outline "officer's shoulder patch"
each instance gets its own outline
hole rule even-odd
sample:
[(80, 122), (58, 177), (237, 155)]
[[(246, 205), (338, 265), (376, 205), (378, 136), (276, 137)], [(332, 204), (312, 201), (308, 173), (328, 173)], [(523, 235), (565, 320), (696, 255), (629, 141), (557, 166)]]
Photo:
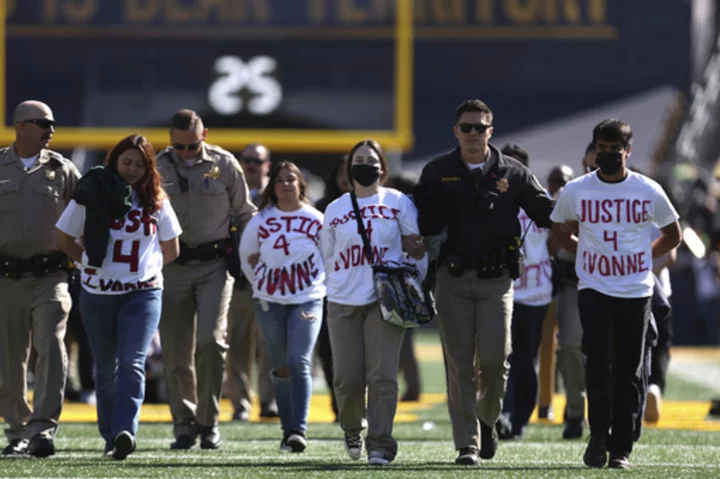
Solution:
[(213, 156), (213, 158), (234, 158), (234, 155), (232, 153), (217, 145), (210, 144), (206, 143), (205, 146), (207, 152)]

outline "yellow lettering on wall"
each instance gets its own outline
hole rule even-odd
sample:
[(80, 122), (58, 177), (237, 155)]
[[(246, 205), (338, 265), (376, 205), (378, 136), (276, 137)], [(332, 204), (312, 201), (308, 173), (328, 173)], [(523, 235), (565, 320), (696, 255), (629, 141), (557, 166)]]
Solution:
[(484, 23), (490, 23), (494, 20), (495, 6), (495, 0), (476, 0), (476, 17), (477, 21)]
[(466, 18), (466, 0), (434, 0), (432, 12), (437, 23), (464, 23)]
[(181, 23), (190, 21), (192, 17), (192, 7), (189, 7), (181, 5), (181, 0), (166, 0), (166, 18), (168, 22), (174, 22)]
[(6, 0), (6, 15), (9, 19), (14, 13), (16, 6), (16, 1), (14, 0)]
[(125, 5), (124, 16), (127, 22), (149, 22), (159, 14), (160, 0), (125, 0)]
[(309, 17), (312, 22), (317, 23), (324, 23), (327, 21), (328, 9), (327, 0), (311, 0), (308, 5), (309, 11)]
[(83, 23), (81, 22), (86, 22), (95, 16), (97, 9), (97, 0), (66, 0), (63, 6), (63, 12), (66, 18), (72, 22)]
[(607, 7), (606, 0), (589, 0), (589, 18), (592, 23), (603, 23), (603, 24), (607, 22)]
[(504, 6), (505, 12), (509, 19), (513, 23), (531, 23), (536, 19), (538, 10), (538, 0), (504, 0)]
[(355, 4), (354, 0), (339, 0), (338, 9), (338, 19), (343, 23), (359, 23), (365, 21), (367, 18), (367, 13)]
[(43, 6), (43, 19), (47, 22), (54, 22), (57, 18), (57, 0), (45, 0)]
[(565, 20), (569, 23), (574, 24), (578, 24), (582, 23), (581, 7), (578, 0), (564, 0), (564, 9), (563, 11)]

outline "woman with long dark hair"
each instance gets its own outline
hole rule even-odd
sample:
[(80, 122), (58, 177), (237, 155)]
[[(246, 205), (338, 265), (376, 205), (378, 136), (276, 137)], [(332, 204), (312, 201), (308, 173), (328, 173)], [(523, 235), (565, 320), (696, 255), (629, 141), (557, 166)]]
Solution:
[(104, 166), (93, 168), (80, 180), (71, 200), (56, 226), (61, 250), (82, 266), (82, 290), (80, 296), (80, 311), (96, 363), (96, 385), (98, 426), (105, 443), (105, 454), (121, 461), (135, 450), (139, 416), (144, 397), (146, 352), (159, 323), (162, 303), (163, 265), (177, 258), (179, 250), (178, 239), (181, 229), (172, 207), (160, 185), (160, 179), (155, 162), (155, 151), (147, 138), (132, 134), (120, 141), (107, 155)]
[(324, 215), (308, 204), (306, 197), (307, 185), (299, 169), (292, 162), (282, 162), (274, 167), (262, 196), (259, 213), (252, 218), (244, 230), (240, 244), (240, 255), (243, 272), (253, 286), (253, 296), (257, 304), (257, 319), (268, 346), (273, 364), (272, 375), (283, 433), (280, 447), (282, 451), (303, 452), (307, 446), (306, 431), (312, 388), (311, 359), (322, 321), (323, 299), (326, 293), (324, 264), (319, 247), (319, 238)]

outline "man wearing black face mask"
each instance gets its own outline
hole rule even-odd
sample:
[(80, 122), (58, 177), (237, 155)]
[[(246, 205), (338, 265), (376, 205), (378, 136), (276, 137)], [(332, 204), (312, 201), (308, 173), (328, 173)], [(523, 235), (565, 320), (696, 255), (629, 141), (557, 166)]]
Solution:
[[(414, 196), (419, 212), (419, 227), (422, 236), (437, 236), (445, 232), (448, 237), (441, 247), (437, 271), (436, 298), (447, 373), (448, 403), (455, 447), (459, 451), (456, 464), (477, 465), (478, 458), (491, 459), (496, 453), (498, 437), (495, 425), (501, 412), (508, 370), (507, 359), (511, 349), (510, 328), (513, 309), (512, 280), (518, 278), (524, 269), (519, 252), (521, 230), (518, 214), (521, 207), (538, 227), (549, 227), (553, 202), (528, 168), (491, 145), (493, 113), (485, 103), (477, 99), (465, 101), (456, 111), (454, 132), (459, 144), (458, 148), (433, 160), (424, 168)], [(476, 358), (479, 372), (479, 401), (475, 397), (474, 364)]]
[[(575, 269), (578, 277), (578, 304), (583, 331), (582, 347), (586, 357), (586, 386), (591, 437), (582, 461), (589, 467), (602, 467), (609, 462), (611, 468), (628, 469), (644, 385), (641, 372), (654, 283), (652, 272), (653, 260), (669, 252), (681, 242), (681, 234), (677, 214), (662, 188), (651, 179), (627, 169), (626, 162), (631, 150), (632, 131), (628, 125), (617, 119), (609, 119), (598, 124), (592, 132), (598, 170), (567, 183), (551, 216), (553, 223), (553, 241), (565, 249), (576, 253)], [(655, 224), (661, 231), (660, 237), (651, 242), (651, 231)], [(567, 232), (566, 222), (579, 230), (578, 238)]]

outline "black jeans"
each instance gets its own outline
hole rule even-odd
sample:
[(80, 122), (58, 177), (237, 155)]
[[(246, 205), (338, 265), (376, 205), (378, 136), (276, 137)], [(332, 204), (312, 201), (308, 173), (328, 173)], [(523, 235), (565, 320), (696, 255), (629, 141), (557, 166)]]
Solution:
[(637, 415), (642, 414), (643, 376), (646, 336), (650, 318), (650, 298), (619, 298), (606, 295), (591, 289), (582, 289), (578, 295), (578, 303), (583, 330), (583, 352), (587, 355), (586, 370), (586, 384), (588, 403), (589, 421), (592, 434), (606, 436), (612, 427), (612, 433), (608, 438), (608, 449), (610, 453), (629, 454), (632, 450)]
[(509, 358), (510, 368), (502, 412), (510, 415), (513, 435), (521, 436), (537, 403), (538, 395), (538, 353), (542, 335), (543, 323), (549, 306), (529, 306), (514, 302), (511, 329), (512, 352)]
[(658, 321), (658, 333), (657, 344), (652, 348), (649, 384), (655, 384), (659, 386), (661, 392), (665, 392), (666, 379), (670, 358), (670, 351), (672, 344), (673, 333), (672, 318), (672, 314), (669, 314), (668, 317)]

